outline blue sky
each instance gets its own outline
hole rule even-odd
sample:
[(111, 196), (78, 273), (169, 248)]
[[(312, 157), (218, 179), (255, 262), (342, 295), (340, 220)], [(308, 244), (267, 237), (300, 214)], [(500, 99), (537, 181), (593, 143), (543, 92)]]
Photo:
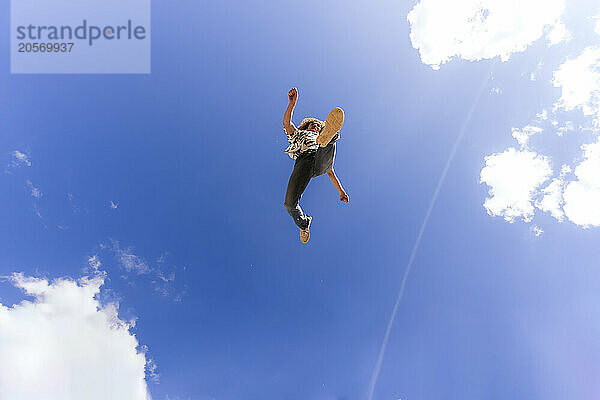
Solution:
[[(586, 399), (598, 393), (599, 321), (598, 229), (592, 220), (585, 228), (567, 215), (562, 222), (536, 207), (533, 221), (520, 213), (508, 224), (505, 210), (488, 210), (483, 205), (491, 185), (479, 181), (488, 156), (519, 147), (510, 130), (530, 124), (543, 109), (551, 110), (562, 91), (551, 83), (554, 70), (587, 47), (600, 43), (590, 16), (599, 11), (579, 1), (569, 5), (561, 17), (574, 38), (551, 47), (540, 37), (504, 61), (493, 55), (474, 62), (459, 54), (436, 70), (425, 64), (410, 38), (411, 26), (406, 18), (417, 2), (385, 2), (370, 6), (356, 2), (185, 2), (152, 4), (152, 73), (148, 75), (10, 75), (8, 57), (0, 66), (0, 154), (5, 170), (0, 179), (0, 276), (15, 273), (51, 280), (92, 275), (90, 257), (106, 275), (99, 297), (103, 303), (118, 302), (122, 321), (137, 320), (131, 331), (156, 365), (158, 377), (146, 372), (148, 387), (153, 399), (364, 399), (390, 315), (411, 250), (439, 178), (462, 126), (469, 123), (433, 210), (396, 317), (374, 393), (375, 399)], [(281, 125), (289, 87), (300, 89), (294, 122), (308, 115), (324, 119), (330, 109), (340, 105), (347, 114), (334, 167), (351, 200), (344, 205), (326, 176), (312, 181), (300, 203), (314, 218), (309, 245), (299, 243), (297, 229), (283, 208), (284, 191), (294, 162), (283, 152), (287, 144)], [(597, 132), (578, 129), (562, 138), (549, 131), (531, 138), (528, 150), (551, 157), (554, 178), (563, 162), (575, 168), (582, 159), (580, 145), (596, 142)], [(31, 298), (5, 278), (0, 286), (0, 302), (7, 307)], [(594, 119), (576, 107), (556, 116), (559, 125), (574, 120), (577, 127)], [(8, 3), (2, 5), (1, 31), (9, 31)], [(9, 53), (7, 40), (0, 42), (0, 52)], [(473, 103), (483, 82), (481, 101)]]

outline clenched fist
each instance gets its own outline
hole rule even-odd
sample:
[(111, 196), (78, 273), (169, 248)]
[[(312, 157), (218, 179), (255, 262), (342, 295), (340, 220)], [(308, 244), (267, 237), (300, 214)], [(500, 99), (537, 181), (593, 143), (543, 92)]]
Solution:
[(289, 102), (292, 103), (296, 103), (296, 102), (298, 98), (298, 91), (296, 87), (292, 88), (288, 91)]
[(340, 201), (346, 203), (350, 202), (349, 201), (349, 197), (345, 191), (343, 191), (340, 195)]

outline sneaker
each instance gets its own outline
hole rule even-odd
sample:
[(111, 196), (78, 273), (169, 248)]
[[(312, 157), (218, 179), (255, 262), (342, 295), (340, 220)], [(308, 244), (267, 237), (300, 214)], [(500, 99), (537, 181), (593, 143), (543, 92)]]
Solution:
[(309, 240), (310, 236), (310, 232), (309, 228), (312, 221), (312, 216), (308, 215), (307, 216), (308, 220), (308, 224), (307, 228), (303, 229), (300, 230), (300, 239), (302, 243), (307, 243)]
[(316, 140), (317, 144), (322, 147), (327, 146), (333, 137), (341, 130), (344, 120), (344, 113), (342, 109), (337, 107), (330, 112), (325, 121), (325, 125), (321, 132), (318, 136)]

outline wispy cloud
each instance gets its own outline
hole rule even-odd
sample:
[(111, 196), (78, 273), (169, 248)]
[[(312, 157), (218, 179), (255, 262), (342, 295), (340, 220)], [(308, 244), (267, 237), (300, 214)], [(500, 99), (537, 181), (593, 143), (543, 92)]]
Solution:
[(543, 211), (548, 212), (561, 223), (564, 218), (564, 213), (562, 209), (564, 202), (563, 194), (566, 184), (565, 175), (571, 172), (569, 165), (563, 165), (562, 167), (560, 176), (555, 178), (545, 187), (541, 191), (541, 197), (536, 202), (536, 207)]
[(26, 184), (30, 191), (32, 197), (37, 198), (41, 198), (43, 195), (42, 191), (38, 188), (33, 185), (32, 181), (28, 179), (27, 181), (26, 179)]
[(533, 226), (531, 230), (536, 237), (537, 237), (541, 236), (544, 232), (544, 230), (537, 226)]
[(75, 214), (79, 214), (81, 213), (81, 209), (75, 202), (73, 193), (69, 192), (68, 194), (67, 192), (67, 199), (71, 207), (73, 213)]
[(548, 111), (544, 109), (540, 112), (536, 114), (536, 122), (539, 122), (548, 120), (549, 116), (548, 115)]
[(93, 256), (88, 257), (88, 265), (92, 273), (97, 273), (102, 265), (101, 261), (97, 255), (93, 255)]
[(543, 63), (544, 62), (540, 61), (537, 66), (535, 71), (530, 73), (530, 80), (532, 81), (536, 81), (538, 78), (542, 70), (543, 64)]
[(35, 215), (36, 215), (43, 226), (47, 229), (47, 226), (41, 213), (39, 209), (39, 207), (36, 201), (33, 202), (33, 207)]
[(134, 249), (131, 245), (125, 248), (121, 248), (120, 243), (115, 240), (111, 240), (111, 246), (110, 248), (116, 255), (120, 264), (125, 271), (134, 273), (139, 275), (148, 274), (152, 271), (145, 260), (134, 253)]
[(31, 167), (32, 163), (28, 154), (22, 152), (17, 150), (16, 150), (11, 153), (13, 159), (12, 160), (10, 164), (10, 165), (14, 167), (18, 167), (22, 166)]
[[(112, 253), (116, 259), (121, 270), (126, 273), (121, 276), (125, 279), (145, 279), (151, 286), (155, 292), (165, 297), (170, 296), (174, 296), (173, 301), (181, 301), (185, 293), (185, 285), (181, 288), (177, 288), (176, 283), (176, 266), (167, 266), (168, 253), (161, 254), (153, 263), (138, 254), (133, 246), (123, 247), (120, 242), (114, 239), (110, 239), (108, 244), (100, 244), (100, 249)], [(99, 257), (96, 255), (94, 261), (99, 261)]]
[(146, 363), (146, 367), (145, 367), (147, 379), (153, 383), (158, 384), (160, 381), (160, 375), (158, 372), (158, 367), (156, 363), (153, 359), (149, 358)]
[(542, 133), (544, 131), (540, 127), (532, 125), (528, 125), (520, 129), (516, 128), (512, 128), (512, 135), (518, 142), (522, 149), (526, 149), (528, 144), (529, 138), (534, 135)]

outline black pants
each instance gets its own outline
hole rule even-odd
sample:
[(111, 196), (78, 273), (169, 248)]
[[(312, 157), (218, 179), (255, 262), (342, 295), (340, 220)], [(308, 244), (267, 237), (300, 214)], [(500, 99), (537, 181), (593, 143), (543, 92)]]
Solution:
[(293, 219), (296, 225), (301, 229), (305, 229), (308, 225), (308, 218), (299, 205), (299, 201), (308, 184), (313, 177), (319, 176), (332, 169), (336, 150), (335, 142), (333, 139), (328, 146), (314, 150), (309, 150), (303, 153), (296, 159), (292, 173), (289, 180), (285, 197), (284, 206), (287, 211)]

